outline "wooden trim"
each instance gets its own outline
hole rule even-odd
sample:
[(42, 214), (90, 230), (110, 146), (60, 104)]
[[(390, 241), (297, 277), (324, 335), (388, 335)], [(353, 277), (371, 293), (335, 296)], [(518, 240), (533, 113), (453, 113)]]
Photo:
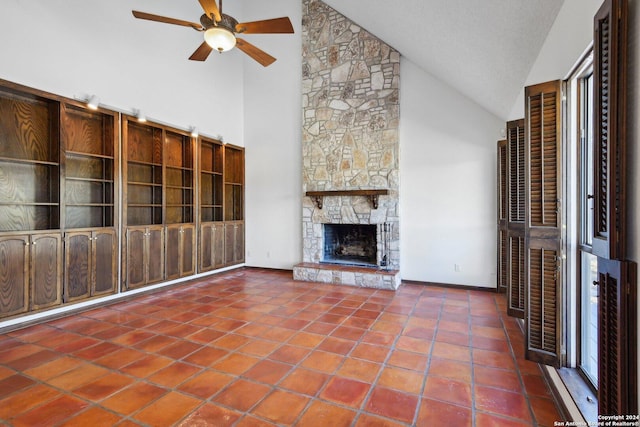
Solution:
[(493, 293), (498, 293), (496, 288), (492, 287), (485, 287), (465, 285), (451, 284), (435, 282), (428, 282), (412, 280), (402, 280), (401, 284), (419, 285), (431, 287), (437, 287), (451, 289), (467, 290), (488, 292)]
[[(556, 368), (546, 365), (539, 365), (541, 369), (543, 377), (547, 384), (556, 407), (561, 419), (556, 421), (567, 421), (580, 422), (584, 423), (575, 425), (587, 425), (587, 420), (593, 421), (597, 419), (597, 399), (594, 393), (590, 391), (588, 386), (576, 369), (572, 368)], [(592, 405), (591, 409), (588, 405)]]

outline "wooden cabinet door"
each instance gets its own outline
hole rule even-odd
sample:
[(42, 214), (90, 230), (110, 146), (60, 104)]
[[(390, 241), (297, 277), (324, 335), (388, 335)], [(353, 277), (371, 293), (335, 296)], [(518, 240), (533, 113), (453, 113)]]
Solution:
[(227, 222), (225, 225), (225, 238), (224, 236), (225, 260), (227, 265), (238, 264), (244, 262), (244, 222)]
[(232, 222), (227, 222), (224, 226), (224, 243), (225, 251), (224, 249), (225, 259), (225, 264), (230, 265), (235, 264), (234, 256), (235, 254), (235, 237), (237, 225)]
[(93, 232), (93, 282), (93, 286), (92, 295), (98, 295), (112, 293), (115, 291), (117, 278), (116, 261), (117, 261), (116, 242), (116, 232), (112, 229), (101, 229)]
[(214, 223), (212, 226), (212, 249), (213, 269), (222, 268), (225, 264), (225, 228), (223, 223)]
[(31, 268), (31, 284), (32, 296), (31, 305), (32, 309), (38, 309), (52, 306), (61, 303), (62, 253), (61, 234), (37, 234), (31, 236), (30, 266)]
[(181, 265), (181, 276), (193, 275), (195, 272), (195, 225), (191, 224), (184, 224), (181, 228), (181, 255), (180, 259)]
[(145, 249), (147, 237), (147, 232), (145, 227), (131, 227), (127, 229), (127, 239), (126, 246), (127, 250), (126, 254), (127, 276), (127, 285), (128, 289), (136, 288), (145, 285), (146, 281)]
[(65, 273), (64, 288), (65, 302), (67, 302), (89, 297), (90, 295), (92, 280), (92, 235), (90, 231), (78, 232), (67, 233), (65, 237)]
[(209, 224), (201, 224), (200, 243), (200, 251), (199, 255), (200, 263), (200, 272), (204, 272), (209, 271), (213, 269), (213, 235), (214, 237), (213, 225), (209, 223)]
[(152, 283), (164, 280), (165, 276), (164, 251), (165, 253), (164, 226), (153, 226), (148, 227), (147, 236), (147, 244), (145, 257), (147, 266), (147, 283)]
[(208, 271), (224, 267), (225, 263), (225, 227), (224, 223), (211, 223), (203, 224), (201, 228), (201, 268), (202, 272)]
[(29, 238), (26, 234), (17, 236), (12, 236), (0, 237), (0, 317), (4, 317), (26, 312), (28, 308), (29, 270)]
[(245, 258), (244, 235), (244, 222), (240, 222), (236, 224), (235, 230), (234, 253), (234, 263), (243, 263)]
[(167, 279), (174, 279), (194, 274), (195, 272), (195, 226), (191, 224), (181, 224), (177, 225), (167, 226), (166, 231), (166, 269)]
[(181, 276), (180, 266), (181, 262), (180, 263), (181, 234), (181, 224), (168, 226), (166, 228), (166, 272), (167, 280), (175, 279)]

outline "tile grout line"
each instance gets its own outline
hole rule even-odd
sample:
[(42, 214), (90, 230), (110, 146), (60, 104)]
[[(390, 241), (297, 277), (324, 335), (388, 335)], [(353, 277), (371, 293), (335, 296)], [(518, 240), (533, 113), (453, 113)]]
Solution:
[(475, 374), (474, 350), (473, 341), (473, 326), (472, 319), (473, 321), (471, 301), (469, 293), (467, 293), (468, 298), (469, 314), (468, 324), (469, 340), (470, 357), (471, 381), (470, 385), (471, 389), (471, 410), (472, 426), (475, 426), (477, 422), (476, 401)]
[[(513, 346), (504, 317), (506, 315), (506, 312), (502, 313), (498, 307), (498, 311), (500, 315), (500, 320), (503, 327), (504, 332), (506, 336), (506, 341), (509, 347), (509, 351), (512, 360), (516, 368), (516, 372), (521, 389), (521, 395), (525, 398), (528, 410), (531, 417), (532, 422), (532, 426), (536, 426), (537, 422), (536, 417), (530, 402), (529, 395), (526, 388), (523, 377)], [(523, 334), (524, 336), (524, 331), (520, 330)], [(526, 341), (524, 342), (525, 346), (526, 346)], [(514, 319), (516, 322), (518, 321)]]
[[(417, 425), (419, 414), (421, 407), (423, 399), (425, 398), (424, 393), (429, 376), (429, 373), (431, 366), (436, 339), (439, 328), (440, 323), (444, 309), (444, 303), (446, 298), (446, 294), (445, 292), (441, 298), (440, 305), (432, 339), (431, 340), (431, 344), (428, 356), (427, 357), (427, 364), (424, 370), (424, 377), (423, 379), (419, 397), (419, 403), (416, 409), (414, 414), (413, 425)], [(421, 292), (421, 296), (425, 293)]]

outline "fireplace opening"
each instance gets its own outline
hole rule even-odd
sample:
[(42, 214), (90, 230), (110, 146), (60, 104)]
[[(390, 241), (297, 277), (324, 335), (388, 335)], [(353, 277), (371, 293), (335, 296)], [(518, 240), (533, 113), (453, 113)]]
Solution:
[(324, 240), (323, 263), (330, 263), (363, 266), (377, 266), (377, 229), (376, 225), (357, 224), (324, 224), (323, 230), (324, 236)]

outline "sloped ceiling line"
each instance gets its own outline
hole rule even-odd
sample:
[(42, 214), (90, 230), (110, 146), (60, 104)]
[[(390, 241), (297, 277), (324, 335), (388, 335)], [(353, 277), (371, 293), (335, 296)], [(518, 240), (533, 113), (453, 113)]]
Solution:
[(547, 34), (565, 0), (339, 0), (323, 0), (329, 5), (398, 50), (403, 56), (440, 80), (451, 86), (497, 116), (506, 120), (540, 51)]

